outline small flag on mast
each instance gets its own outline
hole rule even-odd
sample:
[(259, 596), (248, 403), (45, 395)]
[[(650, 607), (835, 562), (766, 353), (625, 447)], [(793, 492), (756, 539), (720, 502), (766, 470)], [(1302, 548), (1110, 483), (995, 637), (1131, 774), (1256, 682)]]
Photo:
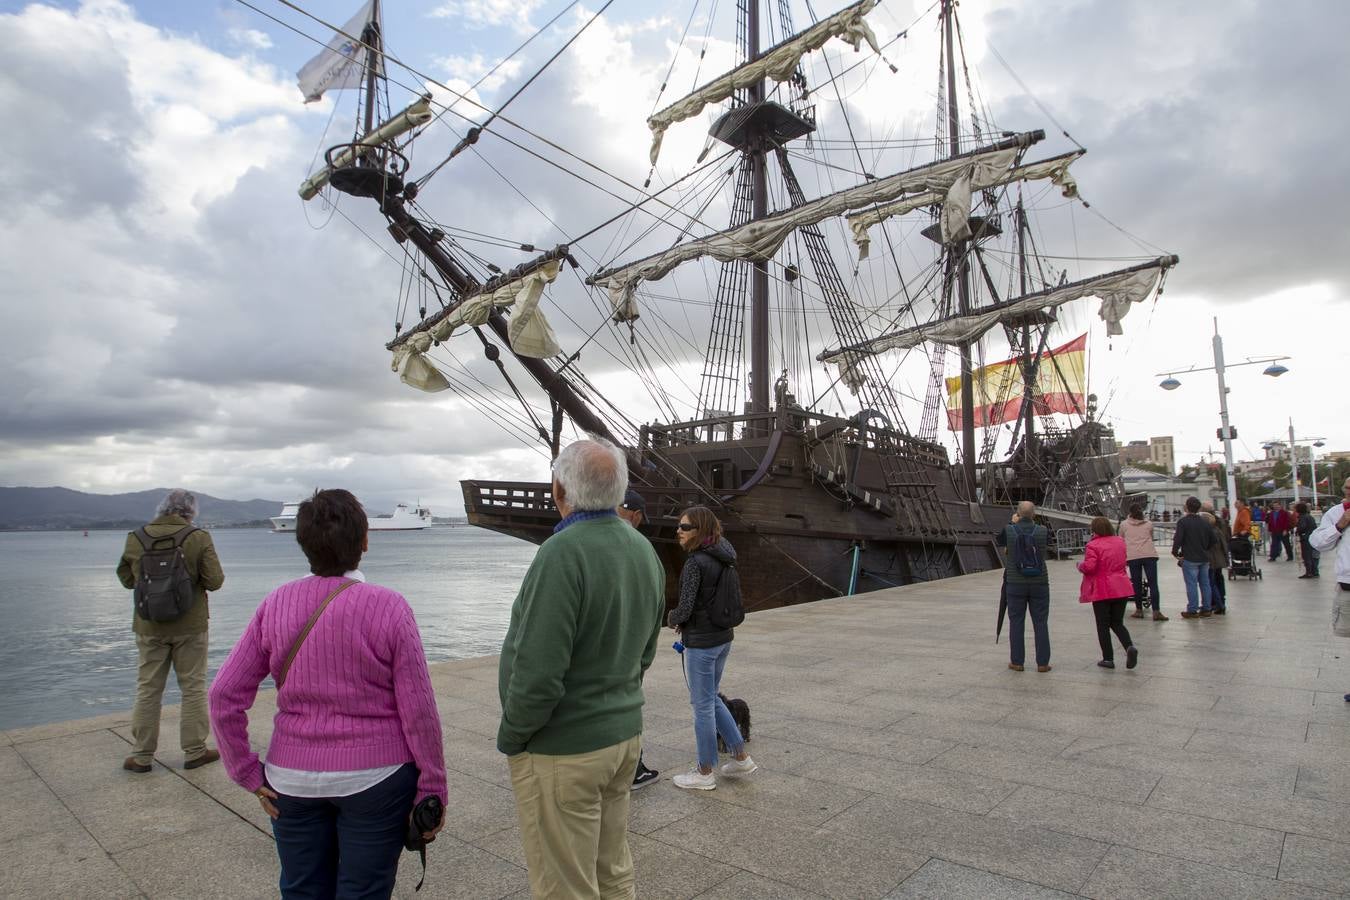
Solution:
[[(372, 21), (375, 0), (368, 0), (342, 28), (342, 33), (337, 33), (321, 52), (303, 66), (297, 74), (298, 84), (307, 104), (320, 100), (325, 91), (359, 87), (365, 74), (366, 48), (359, 42), (367, 25)], [(383, 60), (376, 62), (382, 75)]]

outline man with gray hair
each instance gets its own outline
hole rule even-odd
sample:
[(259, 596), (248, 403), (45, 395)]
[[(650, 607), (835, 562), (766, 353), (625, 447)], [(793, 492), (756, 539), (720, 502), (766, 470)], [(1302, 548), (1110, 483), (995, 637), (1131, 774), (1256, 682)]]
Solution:
[(998, 546), (1006, 548), (1005, 579), (1009, 633), (1010, 659), (1009, 668), (1019, 672), (1024, 670), (1025, 654), (1024, 628), (1026, 615), (1029, 611), (1032, 622), (1038, 672), (1050, 672), (1050, 643), (1048, 631), (1048, 616), (1050, 601), (1046, 556), (1048, 530), (1034, 521), (1035, 503), (1022, 500), (1007, 526), (995, 536)]
[(499, 662), (499, 694), (503, 706), (496, 747), (507, 754), (532, 892), (535, 897), (635, 897), (634, 871), (626, 837), (630, 790), (640, 752), (643, 698), (641, 677), (654, 659), (664, 605), (664, 570), (650, 542), (616, 515), (628, 483), (624, 453), (605, 440), (593, 438), (566, 446), (554, 462), (552, 492), (561, 520), (539, 549), (514, 602)]
[[(219, 590), (225, 578), (210, 533), (191, 525), (199, 510), (195, 496), (184, 489), (171, 490), (158, 505), (156, 519), (129, 534), (116, 573), (124, 587), (135, 590), (132, 623), (139, 655), (137, 686), (131, 721), (133, 753), (124, 760), (123, 769), (140, 774), (150, 773), (158, 741), (162, 695), (171, 666), (175, 672), (182, 696), (179, 737), (188, 770), (220, 760), (219, 752), (206, 746), (209, 724), (206, 685), (208, 645), (208, 592)], [(183, 587), (186, 610), (165, 599), (166, 589), (185, 568), (190, 587)], [(147, 560), (154, 564), (158, 574), (145, 571)]]

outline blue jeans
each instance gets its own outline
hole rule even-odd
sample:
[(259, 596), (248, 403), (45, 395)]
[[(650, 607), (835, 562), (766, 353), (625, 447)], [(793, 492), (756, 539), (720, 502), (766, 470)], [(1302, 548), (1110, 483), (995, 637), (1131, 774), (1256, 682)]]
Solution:
[(1142, 611), (1144, 595), (1143, 580), (1147, 577), (1150, 601), (1154, 612), (1160, 612), (1160, 595), (1158, 582), (1157, 557), (1145, 557), (1127, 560), (1134, 593), (1134, 601), (1138, 610)]
[(1034, 634), (1036, 661), (1038, 666), (1048, 665), (1050, 660), (1050, 644), (1048, 632), (1048, 616), (1050, 600), (1048, 583), (1017, 583), (1009, 581), (1006, 585), (1006, 591), (1010, 649), (1010, 661), (1017, 666), (1025, 663), (1025, 647), (1024, 634), (1026, 613), (1030, 611)]
[(1208, 561), (1197, 562), (1183, 561), (1182, 569), (1187, 597), (1187, 612), (1192, 613), (1197, 612), (1197, 601), (1199, 600), (1201, 609), (1205, 611), (1211, 611), (1212, 595), (1212, 586)]
[(418, 769), (410, 762), (378, 784), (351, 796), (331, 798), (300, 798), (280, 794), (275, 803), (281, 815), (271, 823), (281, 864), (280, 891), (282, 898), (389, 898), (393, 891), (398, 863), (418, 781)]
[(686, 648), (684, 654), (693, 718), (699, 767), (714, 767), (718, 760), (717, 739), (718, 733), (734, 756), (743, 752), (744, 742), (734, 719), (726, 706), (717, 695), (720, 687), (720, 682), (731, 647), (731, 641), (713, 648)]

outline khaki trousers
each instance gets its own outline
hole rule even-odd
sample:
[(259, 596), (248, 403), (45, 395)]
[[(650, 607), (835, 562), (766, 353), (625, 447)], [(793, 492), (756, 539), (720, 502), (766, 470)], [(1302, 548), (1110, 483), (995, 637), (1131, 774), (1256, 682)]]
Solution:
[(508, 758), (532, 894), (535, 900), (607, 898), (635, 898), (634, 869), (626, 837), (632, 780), (641, 749), (640, 735), (591, 753), (557, 756), (522, 752)]
[(151, 764), (157, 747), (160, 727), (161, 700), (170, 667), (174, 669), (182, 696), (180, 723), (180, 742), (186, 760), (196, 759), (205, 752), (209, 726), (206, 684), (208, 645), (208, 632), (168, 637), (136, 635), (139, 658), (137, 689), (132, 714), (131, 730), (133, 742), (133, 756), (139, 764)]

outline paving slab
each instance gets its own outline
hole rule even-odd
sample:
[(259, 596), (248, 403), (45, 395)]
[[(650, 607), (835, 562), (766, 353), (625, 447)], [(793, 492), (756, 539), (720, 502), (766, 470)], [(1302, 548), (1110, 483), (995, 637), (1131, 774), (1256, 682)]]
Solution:
[[(709, 793), (679, 791), (670, 781), (695, 755), (687, 692), (677, 655), (663, 648), (645, 682), (645, 757), (662, 777), (632, 797), (629, 828), (641, 897), (771, 898), (870, 897), (1318, 897), (1344, 894), (1350, 882), (1350, 703), (1350, 643), (1333, 637), (1327, 624), (1334, 587), (1295, 580), (1296, 569), (1270, 566), (1264, 582), (1230, 584), (1230, 616), (1194, 622), (1126, 620), (1143, 652), (1138, 670), (1101, 671), (1090, 614), (1077, 601), (1077, 576), (1070, 561), (1051, 564), (1053, 672), (1009, 672), (1007, 637), (992, 639), (999, 575), (991, 573), (756, 613), (738, 631), (723, 686), (752, 705), (755, 726), (749, 747), (762, 771)], [(0, 733), (0, 897), (273, 897), (278, 873), (269, 821), (253, 797), (231, 783), (219, 765), (185, 773), (177, 746), (177, 707), (165, 707), (154, 772), (140, 777), (119, 769), (130, 743), (126, 712)], [(396, 897), (528, 898), (528, 883), (507, 766), (493, 745), (499, 716), (495, 656), (431, 665), (443, 723), (451, 800), (446, 830), (430, 851), (427, 886), (413, 895), (421, 870), (415, 854), (402, 855)], [(270, 735), (275, 692), (261, 691), (251, 715), (251, 743), (262, 752)], [(1182, 596), (1179, 570), (1164, 566), (1164, 608), (1174, 614)]]

